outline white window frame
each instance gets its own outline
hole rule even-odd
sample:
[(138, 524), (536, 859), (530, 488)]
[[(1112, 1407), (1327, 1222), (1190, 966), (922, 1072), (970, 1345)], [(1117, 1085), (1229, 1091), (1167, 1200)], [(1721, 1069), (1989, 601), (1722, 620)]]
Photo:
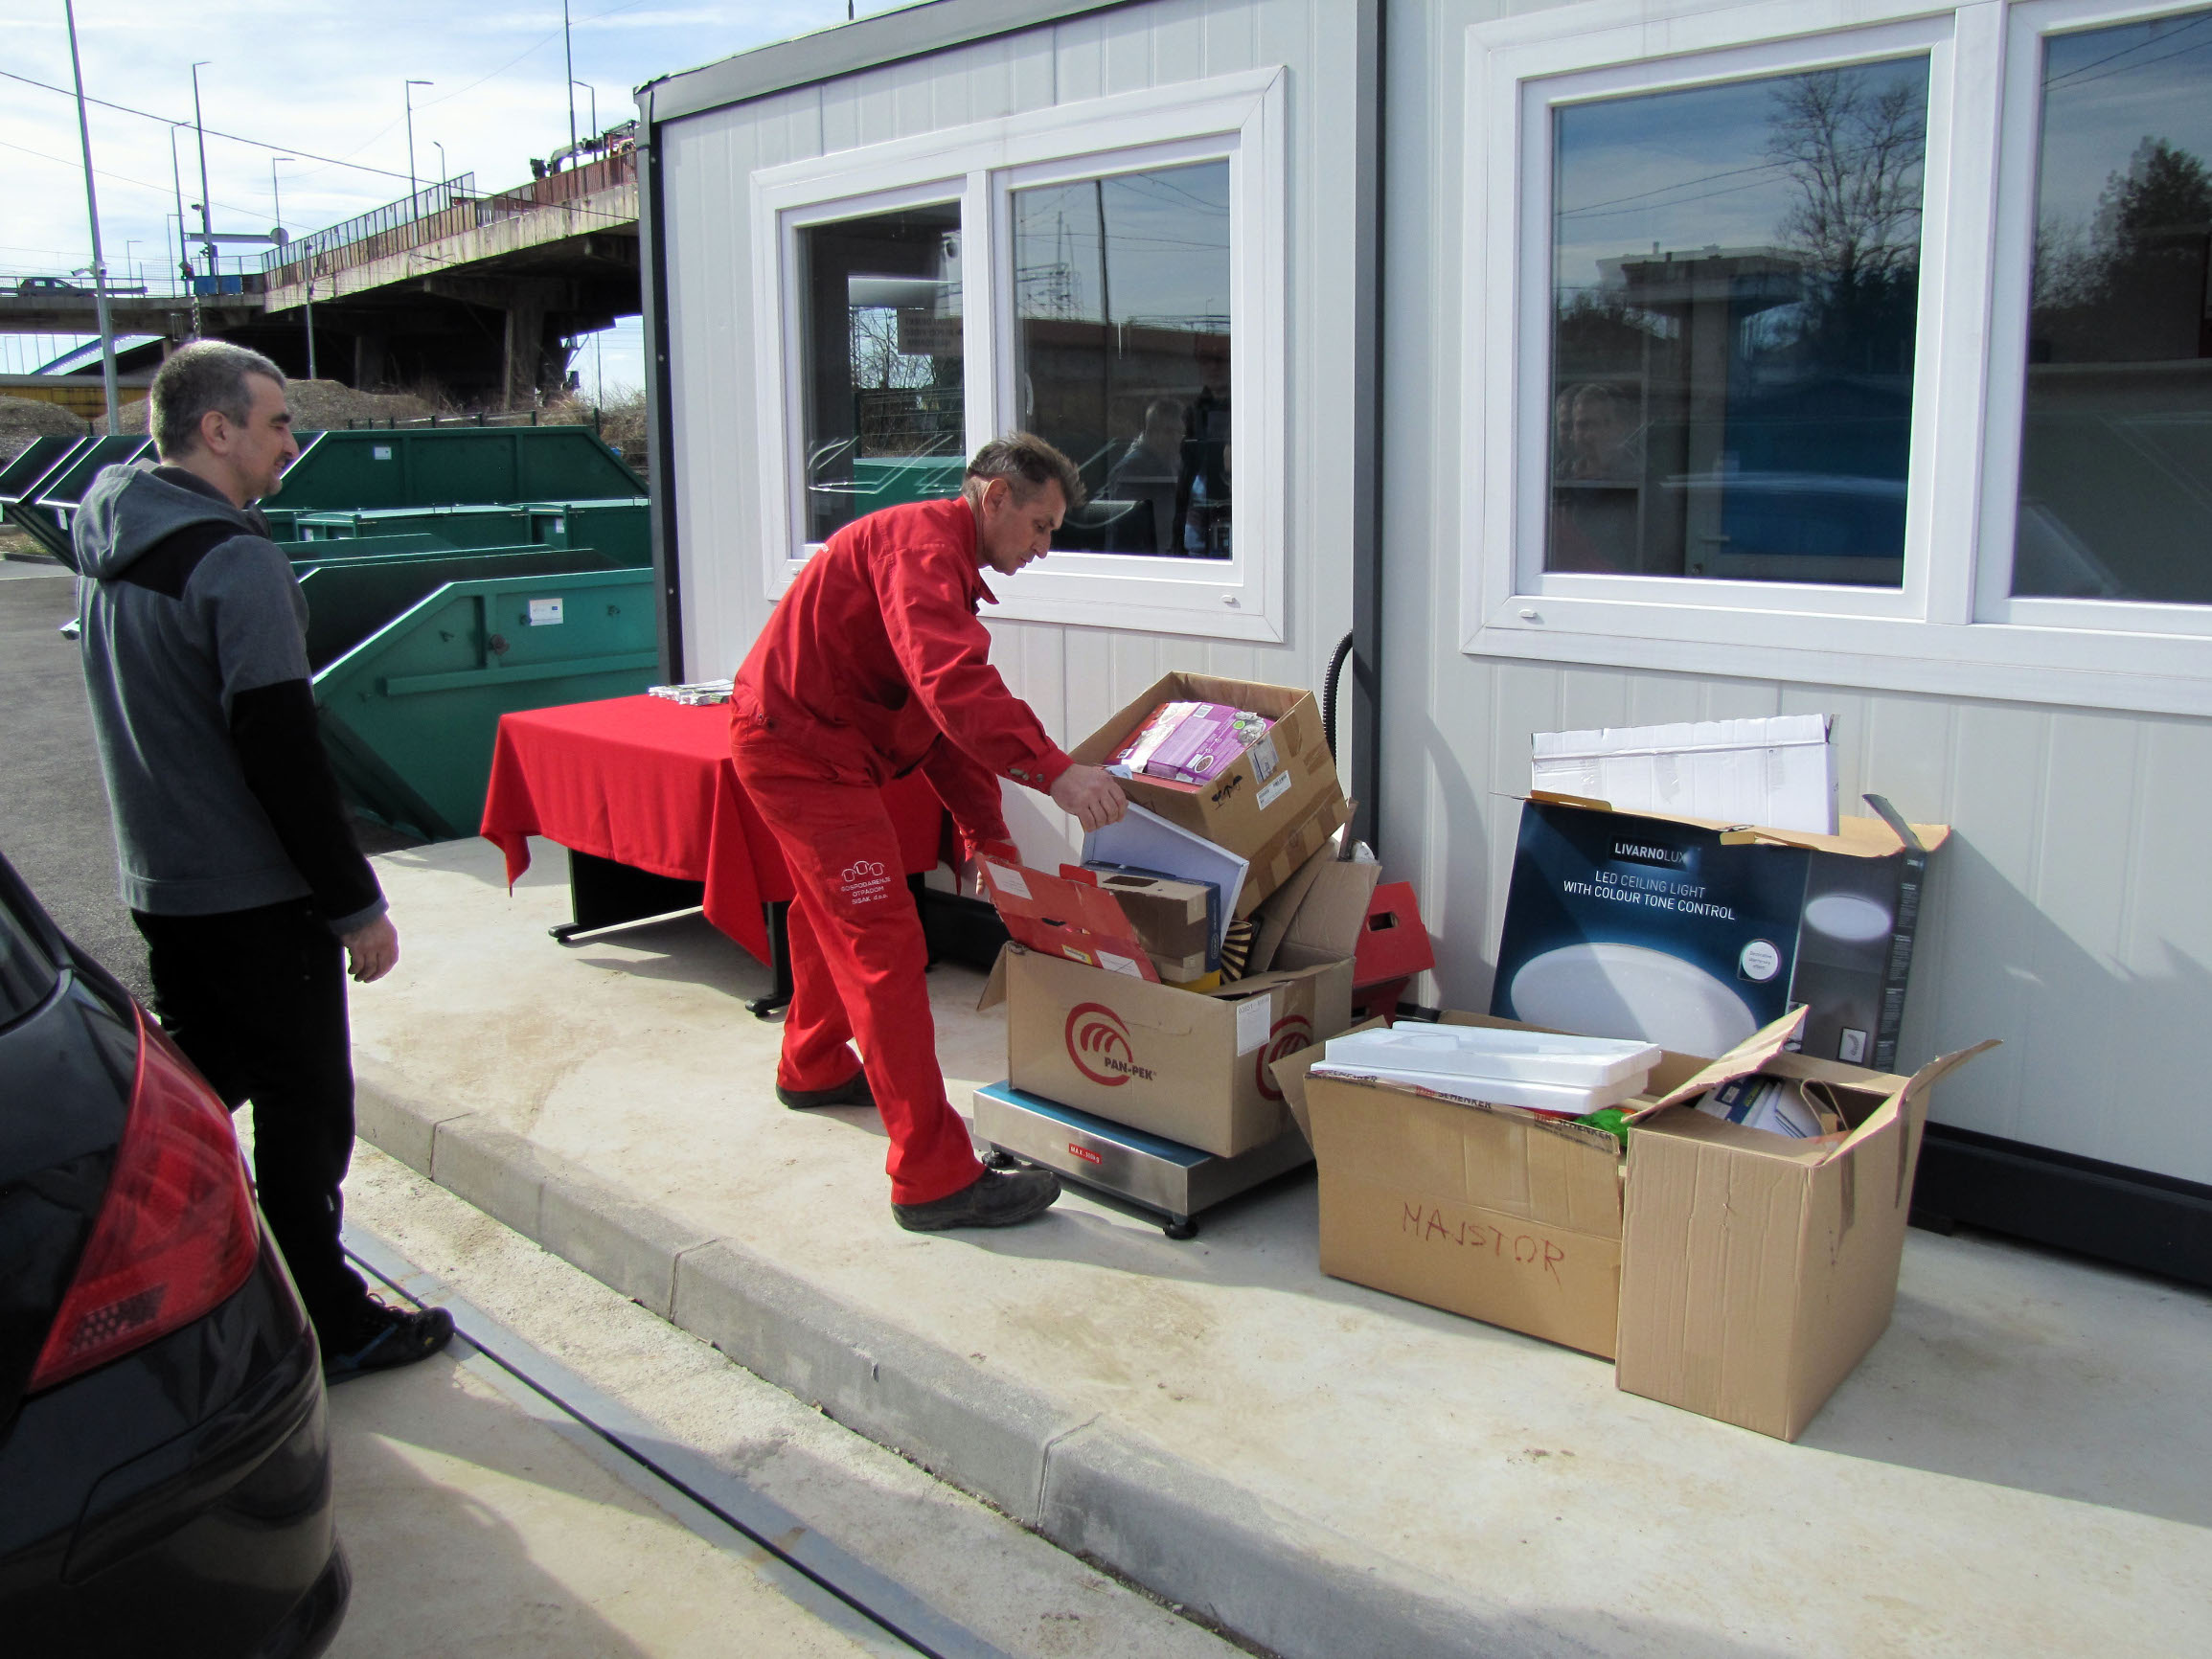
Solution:
[[(2186, 0), (2153, 6), (2085, 0), (1930, 7), (1925, 0), (1766, 0), (1717, 7), (1697, 0), (1600, 0), (1472, 27), (1467, 32), (1462, 318), (1461, 639), (1467, 653), (2160, 712), (2212, 714), (2212, 607), (2007, 599), (2023, 359), (2033, 188), (2041, 34), (2197, 10)], [(1550, 110), (1555, 104), (1921, 53), (1930, 60), (1919, 319), (1902, 588), (1544, 572), (1550, 377)]]
[(961, 203), (964, 399), (969, 451), (1016, 423), (1011, 192), (1019, 188), (1201, 160), (1227, 159), (1231, 171), (1231, 441), (1238, 460), (1232, 558), (1057, 553), (1014, 578), (992, 577), (1001, 619), (1271, 643), (1287, 638), (1285, 549), (1288, 531), (1285, 71), (1267, 68), (1033, 111), (758, 170), (751, 177), (751, 223), (756, 280), (755, 355), (761, 444), (776, 460), (764, 504), (764, 577), (768, 597), (779, 598), (817, 546), (801, 541), (804, 340), (798, 288), (802, 229), (919, 203)]

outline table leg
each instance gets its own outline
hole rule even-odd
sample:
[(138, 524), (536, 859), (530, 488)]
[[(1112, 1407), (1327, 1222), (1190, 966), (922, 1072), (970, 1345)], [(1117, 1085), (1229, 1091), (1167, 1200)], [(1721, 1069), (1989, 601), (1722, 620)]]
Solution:
[(786, 1009), (792, 999), (793, 989), (789, 952), (788, 917), (789, 901), (779, 901), (763, 905), (770, 953), (769, 966), (772, 974), (772, 989), (769, 995), (748, 1002), (745, 1007), (755, 1017), (764, 1020)]
[(576, 935), (643, 919), (698, 907), (703, 902), (704, 883), (663, 876), (611, 860), (569, 849), (569, 879), (573, 920), (549, 928), (550, 936), (566, 944)]

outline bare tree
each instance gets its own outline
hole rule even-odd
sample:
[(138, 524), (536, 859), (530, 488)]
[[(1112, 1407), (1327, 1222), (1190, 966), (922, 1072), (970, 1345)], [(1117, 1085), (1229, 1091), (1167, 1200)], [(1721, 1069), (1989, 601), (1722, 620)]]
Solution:
[(1779, 229), (1783, 238), (1807, 255), (1812, 264), (1847, 291), (1868, 278), (1886, 279), (1917, 264), (1926, 142), (1925, 98), (1921, 88), (1903, 80), (1884, 87), (1872, 87), (1862, 73), (1828, 69), (1791, 78), (1774, 90), (1767, 150), (1784, 168), (1795, 190), (1795, 200)]

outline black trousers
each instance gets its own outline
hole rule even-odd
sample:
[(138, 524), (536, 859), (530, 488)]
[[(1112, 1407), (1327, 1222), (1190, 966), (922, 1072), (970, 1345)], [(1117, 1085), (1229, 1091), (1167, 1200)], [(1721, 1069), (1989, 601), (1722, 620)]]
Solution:
[(326, 1348), (356, 1321), (367, 1291), (342, 1256), (342, 1187), (353, 1142), (353, 1095), (343, 950), (308, 899), (242, 911), (186, 917), (131, 913), (148, 946), (156, 1012), (165, 1029), (233, 1110), (252, 1101), (257, 1184), (262, 1212)]

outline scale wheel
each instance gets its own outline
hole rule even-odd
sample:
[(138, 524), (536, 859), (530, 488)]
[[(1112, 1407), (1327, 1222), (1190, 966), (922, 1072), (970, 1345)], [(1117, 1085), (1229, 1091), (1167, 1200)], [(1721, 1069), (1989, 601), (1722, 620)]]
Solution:
[(1187, 1218), (1173, 1219), (1163, 1223), (1163, 1233), (1170, 1240), (1182, 1241), (1194, 1239), (1197, 1234), (1197, 1226), (1194, 1221)]
[(1012, 1170), (1021, 1167), (1018, 1159), (1002, 1148), (992, 1147), (983, 1153), (980, 1160), (986, 1168), (1001, 1171)]

